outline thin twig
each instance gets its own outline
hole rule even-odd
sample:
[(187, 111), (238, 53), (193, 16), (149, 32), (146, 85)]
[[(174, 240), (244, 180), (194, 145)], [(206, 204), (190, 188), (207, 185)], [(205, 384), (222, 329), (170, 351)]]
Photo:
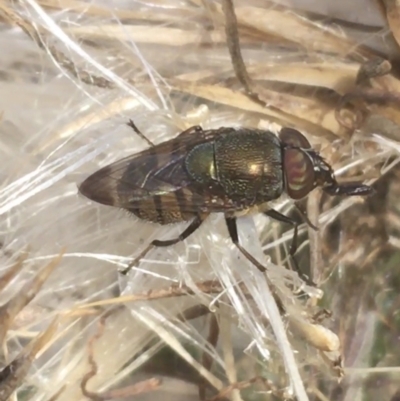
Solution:
[[(235, 362), (234, 349), (232, 338), (232, 319), (228, 314), (220, 315), (220, 319), (221, 343), (225, 366), (225, 370), (227, 378), (229, 381), (229, 383), (235, 383), (238, 381), (238, 377), (237, 367)], [(234, 390), (230, 397), (232, 401), (243, 401), (239, 390)], [(222, 304), (220, 308), (220, 312), (224, 312), (226, 308), (226, 304)]]
[(193, 306), (186, 309), (181, 313), (177, 315), (177, 319), (181, 321), (186, 321), (195, 319), (206, 315), (210, 313), (211, 313), (210, 308), (207, 306), (202, 304), (198, 304), (198, 305)]
[(161, 380), (154, 378), (144, 380), (132, 385), (102, 393), (94, 392), (87, 389), (88, 381), (96, 375), (98, 370), (98, 367), (94, 357), (94, 344), (104, 333), (106, 319), (117, 309), (113, 308), (107, 312), (100, 318), (97, 333), (89, 340), (88, 347), (88, 361), (90, 366), (90, 370), (84, 376), (81, 381), (81, 389), (84, 396), (89, 398), (94, 401), (102, 401), (110, 399), (132, 397), (132, 396), (155, 390), (160, 386)]
[(260, 97), (253, 87), (255, 87), (247, 71), (247, 69), (242, 56), (240, 44), (237, 20), (232, 0), (222, 0), (222, 9), (225, 16), (225, 25), (226, 39), (233, 67), (237, 78), (244, 88), (247, 96), (254, 101), (266, 108), (267, 104)]
[(277, 389), (270, 381), (262, 377), (258, 376), (251, 379), (231, 384), (222, 390), (215, 396), (206, 401), (218, 401), (224, 398), (229, 396), (232, 391), (237, 390), (241, 390), (245, 389), (258, 382), (263, 384), (267, 391), (271, 392), (274, 394), (279, 396), (282, 392)]
[[(209, 333), (207, 339), (207, 344), (210, 346), (211, 350), (216, 347), (218, 341), (219, 335), (219, 327), (217, 319), (215, 315), (216, 314), (212, 314), (210, 318), (209, 329)], [(204, 368), (210, 371), (213, 364), (213, 357), (205, 349), (202, 356), (202, 364)], [(208, 382), (203, 378), (201, 378), (198, 385), (199, 389), (199, 396), (200, 400), (205, 400), (207, 384)]]
[(239, 81), (245, 89), (247, 94), (253, 97), (252, 82), (248, 73), (242, 56), (239, 35), (237, 25), (237, 20), (232, 0), (222, 0), (222, 7), (225, 17), (225, 28), (227, 44), (230, 54), (234, 70)]

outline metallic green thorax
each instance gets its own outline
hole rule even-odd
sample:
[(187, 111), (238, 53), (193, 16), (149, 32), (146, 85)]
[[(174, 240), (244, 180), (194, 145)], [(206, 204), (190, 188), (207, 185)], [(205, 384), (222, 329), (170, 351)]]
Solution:
[(263, 203), (277, 198), (283, 193), (283, 182), (282, 151), (281, 144), (277, 136), (267, 131), (240, 129), (221, 135), (211, 142), (207, 142), (193, 147), (186, 157), (185, 165), (188, 173), (197, 183), (211, 187), (220, 187), (222, 192), (233, 200), (244, 202), (253, 205)]

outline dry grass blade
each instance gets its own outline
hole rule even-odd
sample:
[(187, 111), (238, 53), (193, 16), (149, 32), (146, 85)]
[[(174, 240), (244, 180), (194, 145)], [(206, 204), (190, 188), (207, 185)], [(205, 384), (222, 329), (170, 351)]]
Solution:
[(77, 35), (81, 35), (94, 40), (114, 40), (121, 41), (132, 40), (138, 43), (151, 44), (164, 44), (162, 45), (177, 47), (191, 45), (200, 45), (205, 46), (213, 44), (223, 43), (224, 39), (218, 32), (212, 33), (205, 38), (196, 31), (192, 31), (176, 28), (151, 26), (145, 25), (141, 26), (137, 25), (133, 26), (118, 26), (112, 25), (102, 26), (100, 30), (98, 25), (94, 26), (72, 27), (67, 29), (67, 32)]
[[(390, 63), (374, 58), (365, 62), (363, 57), (357, 59), (363, 62), (354, 82), (355, 90), (346, 91), (335, 110), (329, 103), (325, 104), (319, 100), (309, 99), (279, 93), (261, 88), (256, 89), (249, 75), (241, 54), (237, 24), (238, 22), (233, 5), (232, 0), (224, 0), (221, 8), (225, 16), (227, 42), (236, 76), (243, 86), (247, 95), (255, 102), (269, 109), (268, 116), (282, 118), (274, 121), (281, 123), (285, 121), (285, 125), (296, 124), (293, 120), (295, 116), (303, 121), (297, 121), (297, 127), (311, 132), (315, 131), (311, 129), (310, 124), (304, 124), (305, 120), (312, 123), (316, 126), (320, 125), (336, 135), (342, 136), (347, 129), (352, 132), (363, 124), (367, 114), (361, 103), (367, 103), (371, 110), (371, 103), (379, 105), (374, 109), (384, 116), (397, 122), (400, 121), (398, 115), (383, 105), (398, 104), (398, 96), (396, 92), (379, 89), (360, 89), (360, 83), (387, 74), (390, 69)], [(242, 11), (241, 23), (246, 26), (246, 16), (248, 12), (254, 17), (249, 19), (253, 22), (257, 20), (256, 15), (251, 7), (237, 8), (238, 15)], [(295, 25), (298, 18), (295, 14), (285, 12), (285, 16), (275, 16), (281, 25), (283, 21)], [(348, 111), (341, 113), (343, 105), (352, 101), (358, 101), (355, 113)], [(337, 81), (336, 85), (330, 89), (340, 92), (340, 86), (344, 86), (344, 82)], [(273, 10), (269, 10), (265, 13), (281, 13), (285, 11), (281, 6)], [(334, 33), (320, 27), (322, 37)], [(344, 43), (344, 38), (337, 37), (337, 43)], [(262, 78), (270, 79), (264, 69)], [(301, 24), (308, 24), (311, 22), (302, 19)], [(329, 42), (332, 38), (324, 38), (322, 42)], [(319, 41), (313, 39), (313, 45)], [(326, 49), (317, 49), (321, 51), (329, 51)], [(372, 57), (372, 53), (368, 53), (368, 57)], [(287, 115), (283, 116), (283, 109)], [(315, 114), (318, 109), (320, 114)], [(349, 49), (349, 53), (355, 53)], [(268, 23), (270, 28), (273, 24)], [(347, 82), (350, 77), (346, 76)]]
[(29, 252), (28, 248), (27, 250), (21, 253), (18, 257), (15, 263), (11, 266), (7, 272), (0, 277), (0, 291), (2, 291), (10, 282), (22, 269), (25, 261), (28, 256)]
[(22, 18), (18, 15), (10, 8), (6, 6), (3, 1), (0, 5), (0, 14), (4, 19), (8, 20), (10, 24), (14, 24), (18, 26), (42, 49), (50, 53), (55, 60), (72, 75), (88, 85), (93, 85), (102, 88), (114, 88), (115, 86), (112, 82), (105, 78), (92, 74), (87, 71), (80, 68), (62, 52), (56, 49), (55, 47), (44, 44), (42, 37), (46, 37), (46, 31), (37, 32), (37, 28), (28, 20)]
[[(222, 0), (222, 9), (225, 16), (226, 34), (227, 43), (233, 67), (237, 78), (243, 86), (248, 97), (256, 103), (276, 113), (281, 115), (287, 126), (287, 121), (291, 119), (296, 118), (311, 122), (316, 125), (320, 125), (335, 133), (339, 133), (341, 130), (336, 118), (330, 107), (323, 107), (318, 100), (301, 98), (285, 93), (280, 93), (270, 90), (262, 88), (257, 88), (249, 75), (241, 53), (238, 29), (236, 16), (232, 0)], [(302, 127), (303, 125), (297, 123), (297, 127)], [(315, 114), (318, 109), (320, 114)], [(268, 75), (263, 75), (268, 79)]]
[[(344, 56), (351, 55), (361, 61), (365, 57), (371, 56), (372, 52), (357, 45), (357, 43), (341, 35), (341, 33), (322, 25), (314, 22), (292, 11), (291, 7), (286, 7), (278, 5), (274, 2), (268, 2), (264, 7), (242, 6), (236, 8), (236, 16), (239, 25), (255, 30), (265, 35), (270, 35), (295, 44), (312, 52), (316, 52), (331, 53)], [(216, 9), (222, 14), (222, 7), (216, 3)], [(200, 0), (192, 0), (194, 2), (200, 5)], [(296, 32), (295, 36), (292, 32)]]
[(330, 62), (315, 62), (311, 57), (303, 62), (277, 63), (278, 64), (268, 63), (253, 63), (247, 67), (248, 72), (250, 73), (254, 80), (265, 80), (282, 83), (311, 86), (311, 87), (329, 89), (336, 92), (341, 96), (348, 92), (349, 88), (353, 86), (359, 70), (359, 64), (354, 62), (348, 62), (344, 63), (339, 60), (330, 60)]
[[(167, 288), (163, 289), (150, 290), (143, 293), (134, 294), (111, 299), (98, 301), (81, 305), (77, 308), (79, 309), (116, 304), (146, 300), (154, 300), (175, 297), (191, 295), (195, 295), (195, 293), (189, 286), (173, 284)], [(223, 288), (220, 282), (216, 280), (208, 280), (206, 281), (196, 283), (198, 290), (206, 294), (214, 294), (223, 291)]]
[[(83, 13), (88, 16), (92, 15), (96, 17), (109, 17), (110, 13), (110, 9), (105, 5), (103, 6), (99, 4), (88, 3), (83, 1), (73, 0), (62, 0), (55, 2), (51, 0), (41, 0), (37, 2), (43, 7), (58, 10), (63, 10), (67, 9), (78, 14)], [(142, 20), (147, 22), (150, 21), (160, 21), (164, 22), (166, 18), (179, 21), (180, 19), (191, 15), (192, 14), (184, 9), (176, 10), (175, 14), (170, 14), (143, 9), (137, 11), (130, 8), (123, 9), (117, 8), (113, 8), (112, 11), (115, 16), (123, 20), (130, 19)]]
[(85, 115), (70, 122), (56, 131), (54, 137), (42, 143), (38, 144), (37, 152), (46, 152), (59, 141), (71, 139), (75, 135), (81, 130), (83, 130), (117, 116), (125, 112), (130, 112), (134, 109), (140, 106), (140, 102), (138, 100), (131, 97), (127, 97), (123, 98), (119, 98), (103, 107), (102, 109), (86, 113)]
[[(302, 108), (299, 109), (300, 100), (289, 94), (279, 94), (270, 92), (271, 96), (271, 104), (275, 104), (273, 98), (275, 98), (276, 109), (270, 108), (265, 108), (244, 94), (231, 89), (215, 85), (202, 85), (174, 80), (171, 84), (174, 90), (190, 94), (220, 104), (240, 109), (244, 111), (260, 113), (271, 121), (281, 124), (283, 126), (289, 126), (298, 128), (320, 137), (325, 137), (328, 141), (336, 138), (334, 133), (343, 130), (337, 121), (333, 109), (329, 112), (318, 104), (318, 100), (308, 99), (301, 99)], [(266, 98), (266, 91), (263, 91), (263, 98)], [(285, 111), (278, 110), (281, 106)]]
[(55, 319), (47, 329), (47, 330), (31, 342), (14, 360), (1, 370), (0, 375), (0, 401), (6, 401), (21, 384), (27, 374), (36, 355), (51, 339), (54, 335), (58, 326), (58, 319)]
[(2, 323), (0, 329), (0, 342), (3, 342), (5, 336), (11, 324), (17, 315), (36, 295), (55, 268), (60, 262), (64, 253), (64, 249), (59, 255), (48, 263), (35, 277), (28, 281), (16, 295), (6, 303), (0, 307), (0, 319)]
[[(372, 54), (366, 50), (359, 49), (356, 43), (344, 37), (339, 33), (328, 28), (313, 22), (291, 11), (290, 8), (278, 7), (275, 8), (239, 7), (236, 12), (239, 23), (250, 28), (256, 29), (263, 33), (273, 35), (295, 43), (300, 46), (305, 48), (309, 51), (332, 53), (339, 55), (347, 55), (352, 54), (361, 60), (361, 56)], [(296, 31), (296, 35), (292, 34)]]

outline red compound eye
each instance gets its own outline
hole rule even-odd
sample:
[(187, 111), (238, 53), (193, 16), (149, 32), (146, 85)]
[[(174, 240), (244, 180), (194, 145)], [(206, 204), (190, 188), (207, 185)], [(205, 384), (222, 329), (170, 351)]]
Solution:
[(305, 197), (315, 188), (315, 175), (313, 162), (307, 154), (300, 149), (293, 149), (289, 148), (284, 150), (283, 166), (286, 179), (286, 192), (291, 198), (297, 200)]
[(307, 138), (298, 131), (294, 129), (285, 127), (280, 130), (279, 136), (280, 140), (286, 145), (288, 145), (305, 149), (309, 149), (312, 147), (307, 139)]

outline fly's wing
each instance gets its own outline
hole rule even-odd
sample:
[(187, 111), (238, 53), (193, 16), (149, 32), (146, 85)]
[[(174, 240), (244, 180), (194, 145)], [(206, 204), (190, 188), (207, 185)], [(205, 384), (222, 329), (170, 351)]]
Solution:
[(87, 178), (79, 187), (79, 192), (88, 198), (99, 203), (127, 209), (132, 209), (140, 203), (140, 209), (154, 208), (153, 202), (144, 202), (158, 196), (162, 196), (162, 207), (167, 209), (172, 206), (176, 206), (178, 195), (181, 199), (180, 206), (182, 212), (198, 212), (201, 208), (211, 212), (226, 209), (228, 200), (224, 198), (224, 194), (217, 188), (213, 191), (208, 189), (204, 191), (192, 181), (191, 177), (187, 174), (184, 164), (187, 153), (197, 144), (214, 140), (216, 136), (221, 134), (228, 129), (204, 131), (199, 130), (190, 134), (184, 133), (173, 139), (148, 149), (138, 154), (124, 158), (99, 170)]

